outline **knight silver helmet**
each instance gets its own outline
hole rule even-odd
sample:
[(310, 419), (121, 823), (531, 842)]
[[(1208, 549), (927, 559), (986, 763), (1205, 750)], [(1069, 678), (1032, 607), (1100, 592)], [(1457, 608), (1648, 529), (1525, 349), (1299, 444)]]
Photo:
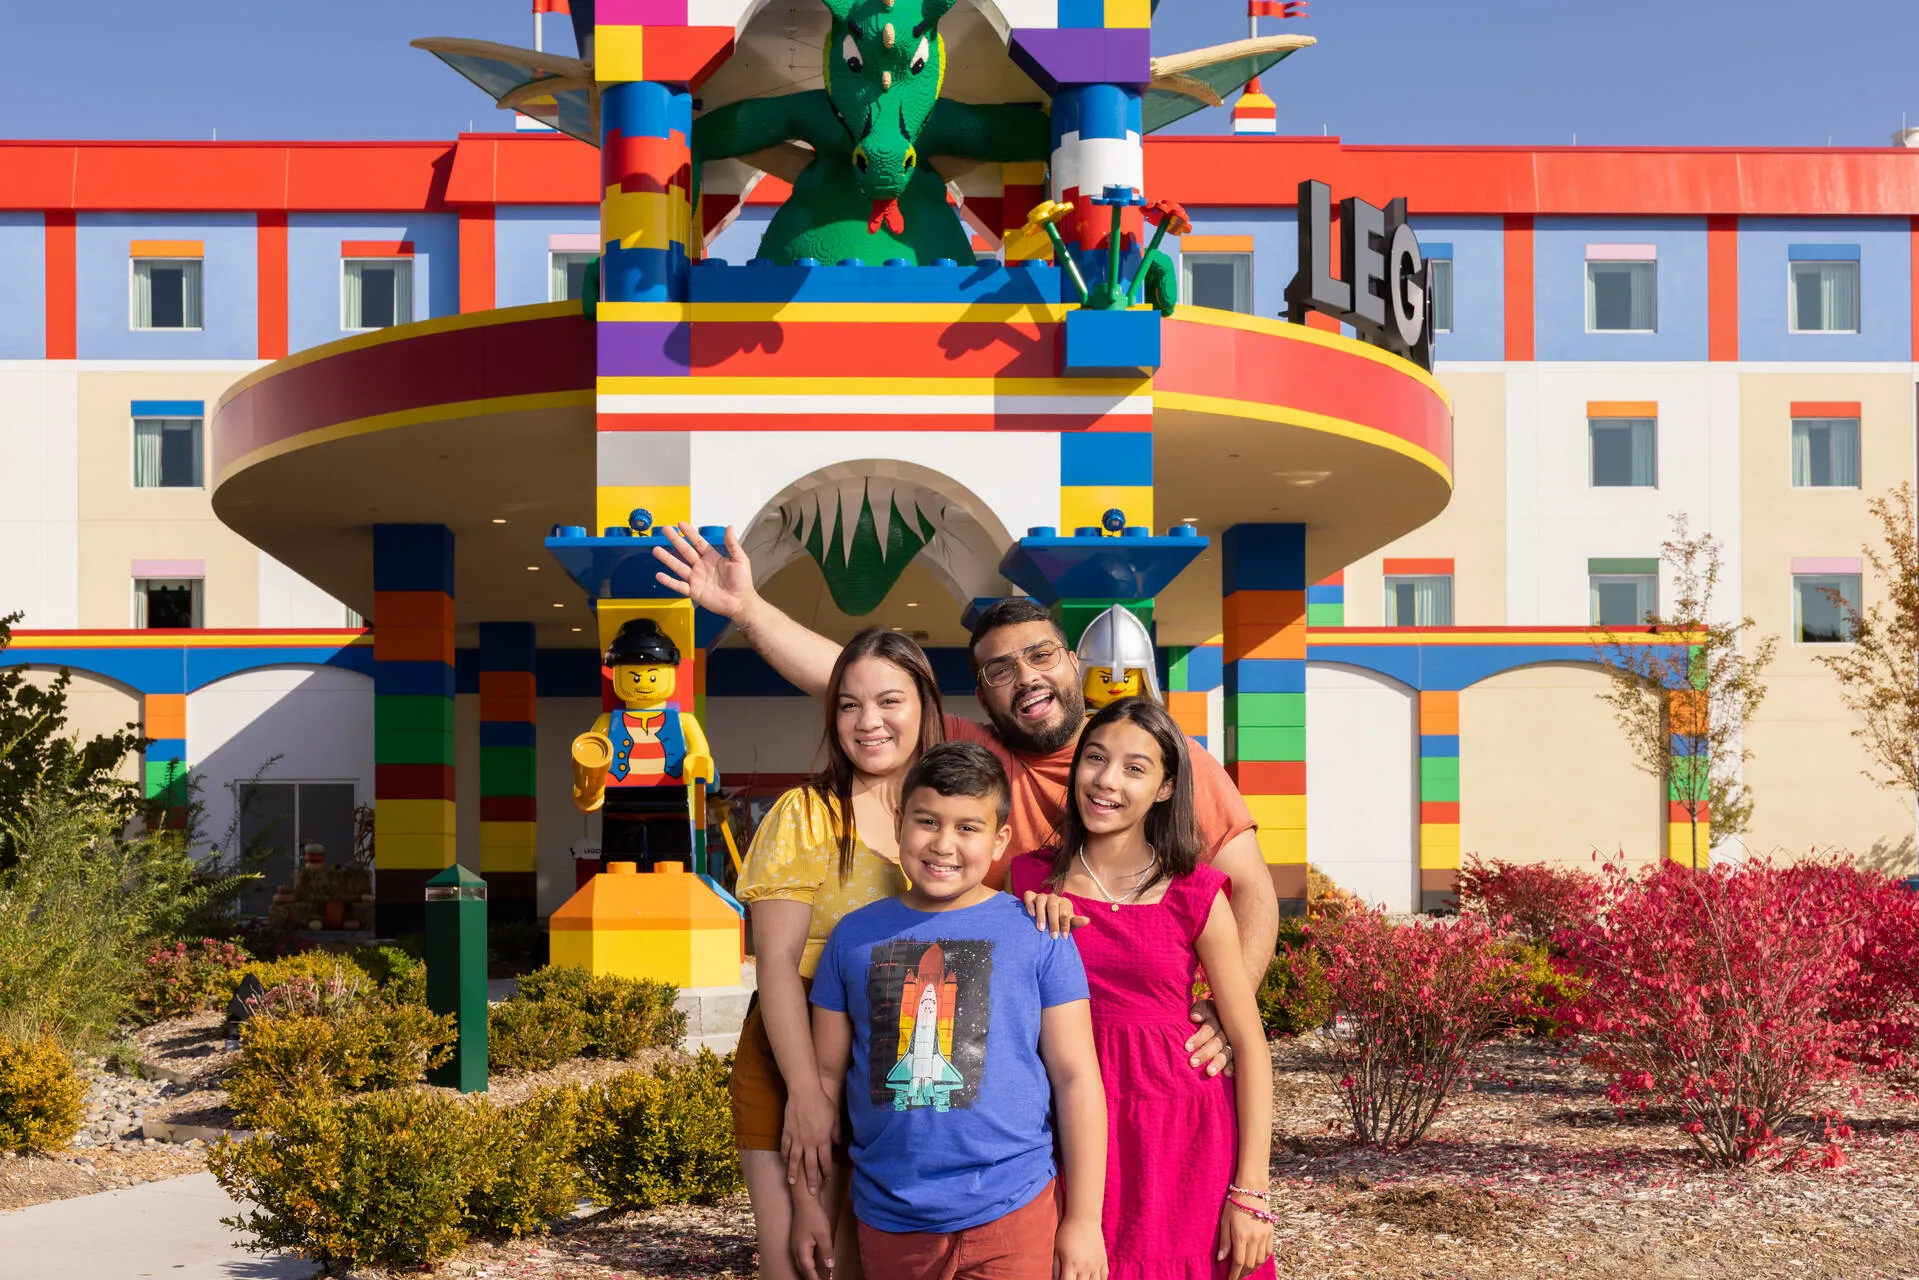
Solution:
[(1151, 636), (1143, 621), (1122, 606), (1114, 606), (1095, 617), (1083, 634), (1075, 652), (1082, 671), (1095, 667), (1108, 669), (1115, 680), (1123, 678), (1128, 671), (1140, 670), (1143, 687), (1155, 701), (1165, 700), (1157, 683), (1155, 655)]

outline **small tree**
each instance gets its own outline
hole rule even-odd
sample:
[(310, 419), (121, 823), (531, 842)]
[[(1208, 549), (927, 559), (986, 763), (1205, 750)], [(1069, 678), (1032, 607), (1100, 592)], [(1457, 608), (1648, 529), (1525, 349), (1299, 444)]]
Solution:
[(1676, 597), (1669, 611), (1648, 613), (1645, 622), (1658, 640), (1651, 642), (1605, 628), (1595, 655), (1611, 677), (1610, 687), (1601, 697), (1613, 710), (1641, 769), (1665, 781), (1668, 797), (1687, 814), (1693, 865), (1698, 867), (1698, 826), (1708, 821), (1711, 846), (1747, 829), (1753, 808), (1753, 796), (1739, 777), (1740, 766), (1753, 755), (1745, 744), (1745, 732), (1767, 691), (1762, 675), (1775, 657), (1777, 636), (1754, 636), (1748, 651), (1746, 633), (1757, 629), (1750, 615), (1731, 623), (1715, 618), (1714, 601), (1724, 569), (1720, 543), (1710, 532), (1693, 537), (1683, 512), (1672, 518), (1673, 533), (1661, 548), (1661, 561), (1672, 569)]
[(1851, 735), (1864, 746), (1871, 767), (1864, 771), (1867, 778), (1888, 789), (1919, 793), (1919, 541), (1915, 541), (1915, 497), (1911, 484), (1903, 482), (1887, 494), (1869, 501), (1868, 508), (1881, 524), (1883, 546), (1866, 545), (1863, 552), (1885, 594), (1885, 601), (1862, 612), (1855, 602), (1840, 601), (1853, 635), (1853, 645), (1816, 659), (1834, 673), (1840, 685), (1840, 700), (1859, 720)]
[[(64, 669), (45, 687), (29, 681), (22, 666), (0, 666), (0, 869), (12, 864), (17, 852), (12, 827), (21, 820), (31, 799), (51, 787), (66, 795), (71, 806), (97, 812), (103, 809), (124, 823), (135, 817), (141, 803), (137, 789), (115, 775), (124, 760), (147, 745), (134, 724), (84, 743), (65, 734), (67, 692), (72, 678)], [(0, 615), (0, 654), (11, 643), (11, 626), (22, 614)]]

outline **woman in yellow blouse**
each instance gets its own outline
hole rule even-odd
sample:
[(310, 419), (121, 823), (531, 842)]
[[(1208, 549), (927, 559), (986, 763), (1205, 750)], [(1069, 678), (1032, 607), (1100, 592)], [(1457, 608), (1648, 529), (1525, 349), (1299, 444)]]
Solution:
[(759, 988), (742, 1030), (731, 1082), (735, 1137), (756, 1220), (762, 1280), (794, 1280), (797, 1274), (789, 1249), (791, 1221), (789, 1174), (821, 1187), (821, 1203), (839, 1206), (836, 1280), (858, 1280), (858, 1254), (851, 1213), (845, 1211), (845, 1167), (831, 1156), (839, 1140), (839, 1117), (821, 1092), (811, 1036), (808, 993), (822, 947), (838, 921), (849, 912), (906, 887), (898, 865), (897, 822), (901, 784), (922, 750), (942, 740), (942, 705), (933, 670), (920, 646), (900, 632), (874, 627), (861, 632), (842, 650), (829, 681), (825, 702), (824, 769), (808, 783), (783, 795), (763, 819), (752, 841), (737, 894), (751, 909)]

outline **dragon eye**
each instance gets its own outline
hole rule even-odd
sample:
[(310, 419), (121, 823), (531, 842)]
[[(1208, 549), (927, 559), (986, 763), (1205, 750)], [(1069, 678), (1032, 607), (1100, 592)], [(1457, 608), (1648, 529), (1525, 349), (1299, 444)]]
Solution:
[(851, 72), (858, 74), (862, 68), (862, 61), (856, 44), (850, 32), (844, 39), (842, 50), (843, 58)]
[(916, 75), (922, 71), (926, 64), (929, 54), (929, 47), (927, 41), (923, 36), (914, 54), (910, 67), (911, 72)]

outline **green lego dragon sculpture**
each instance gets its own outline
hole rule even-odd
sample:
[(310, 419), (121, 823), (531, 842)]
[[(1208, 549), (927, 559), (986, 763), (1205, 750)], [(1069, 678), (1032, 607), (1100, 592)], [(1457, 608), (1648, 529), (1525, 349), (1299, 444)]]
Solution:
[(936, 26), (954, 0), (824, 0), (833, 20), (823, 54), (825, 89), (740, 101), (717, 108), (694, 121), (694, 170), (705, 160), (743, 156), (789, 141), (804, 143), (814, 153), (764, 233), (759, 254), (785, 265), (806, 257), (828, 264), (854, 258), (876, 265), (893, 258), (923, 265), (944, 257), (966, 265), (975, 261), (968, 232), (947, 202), (945, 183), (927, 161), (937, 155), (1006, 162), (1046, 160), (1051, 148), (1045, 109), (1033, 104), (969, 105), (940, 98), (947, 52)]

